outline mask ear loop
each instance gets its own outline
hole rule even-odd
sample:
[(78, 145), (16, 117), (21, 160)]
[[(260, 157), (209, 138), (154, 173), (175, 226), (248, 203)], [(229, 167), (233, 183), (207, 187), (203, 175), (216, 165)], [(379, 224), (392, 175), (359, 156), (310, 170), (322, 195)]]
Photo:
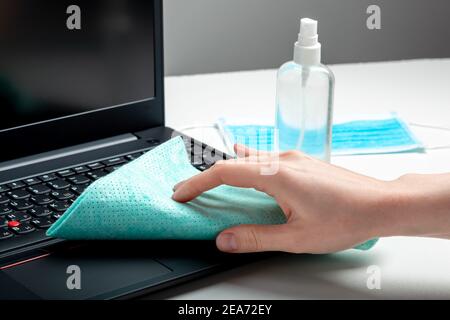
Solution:
[[(450, 132), (450, 127), (425, 124), (413, 122), (409, 122), (409, 125), (412, 126), (424, 128), (428, 129), (437, 130), (443, 131)], [(425, 146), (426, 149), (429, 150), (450, 149), (450, 145), (441, 145), (439, 146)]]

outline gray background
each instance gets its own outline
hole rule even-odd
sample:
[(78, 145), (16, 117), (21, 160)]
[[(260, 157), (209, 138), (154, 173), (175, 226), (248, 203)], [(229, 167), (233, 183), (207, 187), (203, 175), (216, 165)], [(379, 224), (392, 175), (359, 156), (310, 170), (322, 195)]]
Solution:
[[(450, 57), (450, 0), (252, 0), (164, 0), (166, 75), (177, 75), (271, 68), (276, 68), (284, 62), (292, 59), (293, 44), (296, 40), (300, 17), (311, 17), (319, 20), (319, 37), (323, 47), (323, 62), (327, 64), (339, 63), (441, 57)], [(366, 26), (367, 15), (366, 10), (371, 3), (381, 6), (382, 30), (368, 30)]]

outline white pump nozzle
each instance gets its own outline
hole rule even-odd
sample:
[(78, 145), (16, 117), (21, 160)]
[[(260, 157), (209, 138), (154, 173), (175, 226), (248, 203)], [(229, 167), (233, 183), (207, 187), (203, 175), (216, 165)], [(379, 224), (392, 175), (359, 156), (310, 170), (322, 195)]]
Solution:
[(298, 36), (298, 40), (295, 44), (294, 55), (294, 61), (301, 65), (315, 65), (320, 64), (321, 58), (321, 45), (318, 41), (318, 37), (317, 28), (318, 24), (316, 20), (311, 19), (307, 18), (302, 18), (300, 26), (300, 32)]
[(305, 46), (309, 46), (317, 44), (318, 40), (317, 27), (317, 22), (318, 21), (307, 18), (303, 18), (305, 19), (301, 19), (300, 33), (299, 34), (298, 41), (300, 45)]

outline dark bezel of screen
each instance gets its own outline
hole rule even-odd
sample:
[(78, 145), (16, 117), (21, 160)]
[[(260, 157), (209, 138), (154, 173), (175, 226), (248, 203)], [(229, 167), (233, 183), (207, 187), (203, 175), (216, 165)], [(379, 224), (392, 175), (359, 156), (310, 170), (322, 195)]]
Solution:
[(52, 150), (126, 133), (133, 132), (164, 125), (164, 78), (162, 0), (154, 0), (154, 61), (155, 79), (154, 98), (143, 101), (110, 108), (102, 109), (84, 114), (77, 114), (62, 118), (12, 129), (0, 132), (0, 145), (2, 149), (0, 153), (0, 162)]

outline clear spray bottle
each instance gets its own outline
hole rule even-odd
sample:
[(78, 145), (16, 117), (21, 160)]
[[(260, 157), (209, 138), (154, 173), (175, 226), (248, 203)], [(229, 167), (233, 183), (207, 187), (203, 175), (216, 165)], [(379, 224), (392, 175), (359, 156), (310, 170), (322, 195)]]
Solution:
[(294, 60), (282, 65), (278, 72), (277, 81), (276, 114), (276, 141), (281, 151), (292, 150), (300, 150), (310, 155), (326, 161), (330, 161), (333, 100), (334, 88), (334, 76), (330, 69), (321, 63), (321, 45), (318, 41), (317, 26), (317, 21), (305, 17), (301, 22), (299, 37), (294, 48)]

